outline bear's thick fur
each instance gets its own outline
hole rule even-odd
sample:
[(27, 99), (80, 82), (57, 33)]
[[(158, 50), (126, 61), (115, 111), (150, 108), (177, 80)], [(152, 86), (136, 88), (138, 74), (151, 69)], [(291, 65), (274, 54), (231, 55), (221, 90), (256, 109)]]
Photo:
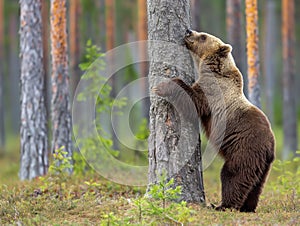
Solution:
[(222, 202), (220, 206), (215, 209), (222, 210), (226, 208), (233, 208), (243, 212), (255, 212), (260, 195), (272, 163), (274, 159), (274, 147), (275, 145), (274, 136), (267, 118), (263, 112), (249, 102), (243, 94), (243, 81), (241, 73), (236, 66), (233, 58), (231, 54), (232, 49), (230, 45), (224, 43), (218, 38), (206, 33), (188, 30), (185, 39), (186, 46), (191, 51), (198, 70), (199, 76), (198, 80), (191, 86), (186, 85), (181, 79), (177, 78), (159, 84), (152, 90), (159, 96), (170, 98), (177, 103), (178, 106), (183, 106), (179, 110), (189, 114), (189, 108), (184, 106), (186, 101), (181, 98), (184, 91), (191, 98), (195, 105), (203, 127), (207, 136), (212, 144), (219, 150), (219, 154), (224, 158), (225, 162), (221, 172), (222, 192)]

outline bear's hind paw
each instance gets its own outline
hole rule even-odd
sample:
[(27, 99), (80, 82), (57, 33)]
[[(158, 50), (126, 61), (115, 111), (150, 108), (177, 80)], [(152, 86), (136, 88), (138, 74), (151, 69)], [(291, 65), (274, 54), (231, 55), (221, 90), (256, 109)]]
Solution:
[(226, 211), (226, 208), (223, 206), (221, 205), (213, 208), (217, 211)]

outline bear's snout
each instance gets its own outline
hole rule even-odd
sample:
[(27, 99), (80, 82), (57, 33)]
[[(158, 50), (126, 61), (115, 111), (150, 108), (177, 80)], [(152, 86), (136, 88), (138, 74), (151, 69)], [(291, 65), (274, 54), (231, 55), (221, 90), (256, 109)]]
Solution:
[(186, 32), (185, 36), (188, 37), (190, 37), (192, 35), (193, 31), (191, 29), (187, 29)]

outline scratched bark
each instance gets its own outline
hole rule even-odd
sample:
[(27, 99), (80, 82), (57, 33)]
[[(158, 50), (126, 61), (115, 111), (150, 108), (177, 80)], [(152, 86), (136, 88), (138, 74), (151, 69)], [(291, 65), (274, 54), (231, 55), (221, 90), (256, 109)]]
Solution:
[(51, 102), (52, 106), (52, 125), (53, 135), (52, 152), (54, 152), (60, 148), (64, 146), (64, 151), (68, 152), (67, 156), (72, 157), (71, 126), (70, 100), (69, 91), (69, 76), (68, 72), (67, 39), (66, 6), (66, 0), (52, 0), (51, 3), (51, 44), (52, 66), (52, 98)]
[[(159, 180), (159, 175), (166, 172), (168, 177), (173, 177), (175, 180), (175, 185), (182, 185), (182, 190), (181, 199), (190, 202), (205, 202), (202, 174), (198, 119), (190, 119), (186, 120), (175, 111), (171, 104), (156, 96), (151, 95), (150, 120), (149, 155), (149, 186)], [(190, 27), (190, 2), (187, 0), (176, 0), (172, 1), (166, 0), (147, 0), (148, 12), (148, 40), (164, 41), (183, 46), (183, 39), (186, 29)], [(180, 51), (174, 44), (174, 48), (163, 43), (159, 44), (156, 42), (149, 45), (150, 68), (149, 73), (150, 93), (152, 87), (164, 78), (181, 77), (186, 83), (190, 84), (194, 81), (193, 64), (188, 52)], [(172, 64), (166, 63), (171, 61)]]
[(19, 176), (21, 180), (32, 179), (36, 177), (47, 173), (48, 165), (47, 129), (46, 120), (46, 112), (44, 96), (44, 80), (43, 57), (42, 30), (41, 0), (31, 1), (33, 0), (20, 0), (21, 13), (20, 16), (20, 39), (21, 75), (20, 79), (21, 91), (21, 124), (20, 128), (21, 144), (21, 159)]

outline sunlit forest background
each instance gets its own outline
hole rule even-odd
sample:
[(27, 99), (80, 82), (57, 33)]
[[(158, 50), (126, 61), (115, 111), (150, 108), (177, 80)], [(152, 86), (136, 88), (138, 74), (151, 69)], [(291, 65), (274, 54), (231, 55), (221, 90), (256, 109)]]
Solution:
[[(142, 37), (146, 37), (147, 30), (141, 31), (139, 29), (138, 21), (139, 11), (137, 1), (125, 0), (117, 0), (114, 5), (113, 14), (109, 19), (112, 20), (111, 25), (111, 31), (107, 31), (106, 24), (105, 2), (100, 0), (81, 0), (75, 15), (70, 13), (70, 7), (68, 7), (69, 27), (68, 29), (69, 33), (68, 37), (70, 46), (69, 50), (71, 71), (70, 77), (73, 91), (81, 72), (77, 65), (82, 61), (87, 41), (92, 39), (92, 42), (100, 47), (103, 53), (110, 48), (133, 41), (137, 41)], [(281, 127), (283, 119), (282, 114), (282, 89), (283, 85), (282, 78), (282, 70), (281, 13), (281, 1), (277, 0), (272, 1), (264, 0), (258, 1), (259, 7), (259, 39), (261, 71), (260, 78), (262, 109), (266, 112), (271, 120), (273, 126), (279, 130), (278, 135), (282, 132)], [(1, 63), (3, 74), (3, 80), (1, 84), (3, 90), (4, 105), (1, 109), (4, 113), (6, 143), (13, 141), (16, 143), (19, 132), (20, 119), (19, 88), (20, 67), (19, 52), (19, 4), (17, 0), (3, 1), (1, 26), (3, 27), (3, 32), (1, 41), (4, 48), (1, 52)], [(193, 4), (198, 7), (192, 9), (194, 20), (193, 29), (207, 32), (219, 37), (226, 42), (227, 41), (226, 24), (226, 1), (214, 0), (200, 0)], [(297, 75), (300, 70), (300, 66), (297, 59), (300, 59), (300, 12), (300, 2), (295, 0), (295, 34), (296, 38), (295, 53), (295, 77), (296, 97), (298, 112), (298, 118), (300, 118), (299, 110), (300, 102), (300, 76)], [(46, 42), (49, 41), (44, 46), (46, 52), (45, 56), (46, 74), (48, 85), (50, 80), (49, 33), (49, 21), (45, 20), (44, 25), (44, 34)], [(271, 106), (273, 109), (267, 108), (267, 99), (266, 78), (269, 70), (273, 81), (272, 86), (273, 102)], [(247, 74), (246, 63), (246, 37), (245, 24), (242, 25), (241, 32), (244, 46), (242, 58), (243, 65), (240, 69), (243, 74)], [(138, 68), (132, 66), (132, 70), (122, 71), (128, 79), (136, 79), (139, 73)], [(43, 1), (43, 18), (49, 17), (49, 1)], [(273, 46), (270, 54), (266, 52), (267, 42), (272, 42)], [(48, 87), (48, 103), (51, 94)], [(73, 30), (70, 26), (77, 26)], [(68, 1), (69, 6), (73, 5)], [(270, 32), (269, 36), (266, 32)], [(273, 40), (267, 39), (269, 37)]]
[[(67, 15), (68, 67), (70, 83), (69, 93), (72, 101), (78, 83), (85, 71), (78, 66), (86, 61), (87, 48), (90, 52), (97, 46), (102, 54), (123, 44), (141, 40), (147, 40), (147, 12), (146, 1), (134, 0), (67, 0)], [(283, 43), (282, 0), (258, 0), (259, 57), (260, 61), (259, 81), (262, 110), (266, 113), (271, 123), (276, 139), (276, 159), (281, 160), (290, 160), (297, 159), (292, 164), (291, 169), (292, 175), (300, 177), (299, 159), (295, 158), (296, 150), (285, 149), (283, 124), (285, 120), (291, 120), (297, 129), (298, 149), (300, 140), (300, 14), (300, 1), (294, 0), (294, 6), (295, 14), (293, 56), (288, 59), (293, 67), (294, 81), (289, 82), (294, 85), (293, 91), (295, 96), (296, 119), (283, 118), (283, 94), (286, 83), (284, 79)], [(15, 184), (19, 181), (18, 174), (20, 166), (20, 76), (21, 72), (20, 47), (20, 5), (18, 0), (0, 0), (0, 91), (0, 99), (4, 101), (0, 103), (0, 184)], [(247, 97), (247, 64), (245, 2), (241, 0), (241, 27), (234, 32), (241, 36), (241, 44), (238, 53), (232, 40), (229, 27), (234, 19), (228, 16), (228, 7), (225, 0), (191, 0), (192, 30), (203, 31), (214, 35), (233, 46), (233, 54), (245, 79), (245, 93)], [(263, 222), (277, 214), (270, 215), (270, 205), (269, 200), (273, 200), (279, 209), (292, 212), (295, 216), (289, 223), (296, 224), (300, 222), (299, 216), (300, 202), (297, 196), (300, 192), (299, 184), (293, 184), (300, 181), (289, 178), (293, 182), (282, 185), (280, 176), (284, 169), (284, 161), (276, 164), (280, 171), (271, 175), (272, 181), (280, 180), (281, 186), (285, 189), (282, 194), (286, 199), (283, 204), (272, 191), (262, 198), (265, 206), (260, 208), (268, 214), (262, 217)], [(43, 44), (45, 77), (47, 117), (51, 119), (51, 69), (50, 16), (50, 1), (42, 0), (43, 36)], [(94, 200), (94, 194), (98, 198), (105, 193), (109, 194), (107, 199), (119, 200), (121, 195), (125, 194), (131, 197), (140, 195), (144, 191), (120, 187), (106, 182), (91, 183), (99, 179), (93, 173), (89, 182), (84, 183), (84, 192), (94, 191), (89, 200)], [(147, 64), (133, 64), (119, 71), (113, 82), (113, 92), (117, 93), (123, 86), (140, 77), (146, 77), (148, 72)], [(148, 105), (144, 104), (130, 120), (135, 122), (132, 129), (146, 144), (148, 133)], [(213, 191), (208, 191), (212, 201), (220, 200), (215, 189), (221, 190), (218, 175), (222, 160), (218, 159), (207, 169), (205, 183), (209, 186), (215, 186)], [(115, 156), (125, 162), (132, 162), (143, 165), (148, 163), (147, 154), (141, 155), (137, 152), (128, 150), (116, 141), (112, 146), (120, 152)], [(35, 211), (39, 213), (43, 211), (41, 207), (27, 215), (26, 208), (33, 205), (29, 200), (27, 206), (21, 207), (18, 217), (14, 209), (10, 209), (8, 204), (0, 211), (0, 225), (2, 215), (11, 223), (20, 216), (31, 216)], [(109, 214), (101, 216), (105, 220), (118, 223), (123, 222), (111, 214), (117, 206), (128, 205), (123, 203), (125, 199), (106, 206), (104, 212)], [(58, 209), (55, 205), (51, 206), (52, 210), (72, 208), (79, 212), (89, 208), (88, 202), (78, 209), (67, 199)], [(41, 191), (37, 187), (44, 182), (40, 181), (25, 190), (32, 196), (37, 197)], [(63, 201), (67, 183), (59, 178), (60, 188), (59, 196)], [(3, 189), (3, 197), (19, 196)], [(38, 223), (53, 218), (45, 213), (45, 218), (37, 218)], [(92, 221), (98, 217), (87, 214), (84, 218)], [(49, 182), (49, 194), (55, 190)], [(280, 189), (272, 184), (269, 190)], [(206, 146), (206, 141), (203, 135), (202, 146)], [(128, 216), (121, 211), (121, 219)], [(286, 212), (280, 212), (279, 216), (286, 216)], [(77, 179), (74, 186), (81, 186)], [(82, 192), (75, 189), (74, 194)], [(77, 222), (70, 217), (70, 222)], [(48, 134), (50, 142), (52, 134)], [(231, 217), (226, 215), (225, 221)], [(47, 126), (51, 129), (50, 121)], [(130, 52), (128, 58), (132, 57)], [(54, 223), (50, 220), (49, 224)]]

